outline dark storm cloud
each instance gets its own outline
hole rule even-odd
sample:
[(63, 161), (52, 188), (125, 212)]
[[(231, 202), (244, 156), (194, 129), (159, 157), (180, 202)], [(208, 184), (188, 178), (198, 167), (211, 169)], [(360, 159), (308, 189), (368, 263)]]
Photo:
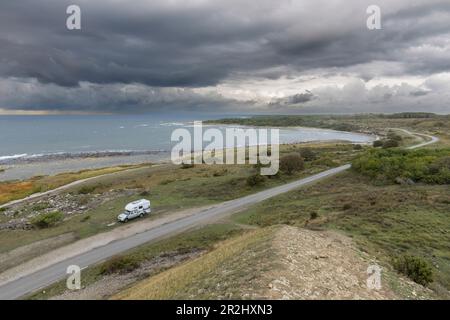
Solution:
[[(18, 0), (0, 2), (0, 79), (25, 79), (20, 87), (22, 93), (36, 99), (36, 93), (31, 94), (26, 82), (36, 78), (42, 92), (34, 107), (69, 108), (115, 108), (119, 105), (143, 106), (164, 103), (173, 92), (161, 94), (160, 88), (199, 88), (218, 85), (227, 80), (242, 77), (250, 79), (275, 79), (322, 69), (331, 74), (339, 74), (350, 68), (354, 74), (367, 81), (378, 76), (430, 75), (437, 72), (450, 71), (449, 43), (450, 29), (450, 3), (446, 0), (417, 1), (403, 0), (391, 1), (383, 0), (377, 1), (382, 10), (383, 30), (369, 31), (366, 27), (366, 7), (375, 2), (370, 0), (316, 1), (261, 0), (255, 1), (175, 1), (49, 0)], [(189, 90), (189, 95), (175, 94), (175, 99), (187, 99), (187, 104), (228, 103), (229, 99), (216, 95), (203, 95)], [(68, 31), (65, 26), (67, 5), (79, 4), (82, 11), (82, 31)], [(118, 84), (142, 84), (141, 92), (129, 101), (119, 94), (99, 93), (119, 88)], [(91, 100), (69, 101), (70, 96), (80, 99), (80, 82), (94, 85), (89, 89), (98, 91)], [(357, 67), (376, 61), (399, 64), (403, 68), (367, 69)], [(288, 104), (304, 103), (314, 100), (312, 93), (302, 93), (288, 99)], [(30, 107), (19, 102), (21, 98), (7, 99), (2, 97), (0, 107)]]

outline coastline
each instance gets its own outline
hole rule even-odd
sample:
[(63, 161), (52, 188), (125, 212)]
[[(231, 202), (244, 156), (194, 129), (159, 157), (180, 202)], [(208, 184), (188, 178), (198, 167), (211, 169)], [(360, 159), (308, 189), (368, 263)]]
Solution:
[[(0, 182), (29, 179), (38, 176), (47, 176), (71, 172), (77, 172), (82, 170), (95, 169), (123, 165), (130, 165), (146, 163), (164, 163), (170, 160), (170, 151), (164, 150), (114, 150), (112, 151), (96, 151), (71, 153), (65, 152), (32, 155), (22, 154), (16, 157), (10, 156), (3, 157), (0, 161)], [(354, 139), (344, 140), (331, 138), (329, 139), (305, 140), (300, 137), (291, 137), (286, 141), (280, 141), (280, 145), (326, 143), (340, 143), (369, 144), (378, 139), (377, 135), (364, 132), (349, 132), (330, 129), (302, 127), (298, 127), (280, 128), (279, 129), (319, 131), (331, 134), (335, 132), (341, 134), (345, 134)], [(365, 137), (366, 141), (357, 141), (361, 136)], [(249, 128), (261, 128), (263, 127), (243, 126)]]

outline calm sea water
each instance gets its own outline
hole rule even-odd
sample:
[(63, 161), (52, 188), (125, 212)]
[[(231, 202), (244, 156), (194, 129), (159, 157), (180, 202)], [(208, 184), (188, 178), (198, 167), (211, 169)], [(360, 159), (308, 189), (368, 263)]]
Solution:
[[(192, 116), (128, 115), (86, 115), (84, 116), (0, 116), (0, 160), (24, 157), (31, 157), (59, 153), (71, 153), (75, 154), (89, 152), (120, 151), (169, 151), (174, 143), (170, 141), (171, 134), (174, 129), (184, 127), (192, 131), (192, 121), (211, 119), (211, 116), (200, 115)], [(318, 140), (345, 140), (355, 142), (367, 142), (372, 139), (366, 135), (318, 129), (300, 128), (302, 129), (280, 129), (280, 143), (313, 141)], [(216, 126), (223, 131), (226, 126)]]

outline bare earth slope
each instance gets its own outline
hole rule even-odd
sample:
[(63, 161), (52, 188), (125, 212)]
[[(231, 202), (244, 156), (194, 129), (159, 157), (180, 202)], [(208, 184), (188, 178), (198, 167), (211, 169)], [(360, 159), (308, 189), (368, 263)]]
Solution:
[[(281, 226), (256, 230), (225, 243), (213, 251), (194, 260), (142, 281), (112, 298), (117, 299), (190, 299), (194, 298), (205, 299), (253, 298), (260, 299), (380, 299), (427, 298), (431, 297), (429, 290), (396, 275), (396, 287), (402, 287), (401, 293), (392, 289), (389, 277), (382, 272), (382, 288), (378, 290), (368, 289), (366, 284), (367, 278), (367, 267), (374, 263), (368, 256), (357, 250), (349, 238), (332, 232), (314, 231), (287, 226)], [(220, 263), (212, 263), (221, 257)], [(226, 257), (230, 250), (234, 252)], [(182, 283), (178, 279), (183, 279)]]

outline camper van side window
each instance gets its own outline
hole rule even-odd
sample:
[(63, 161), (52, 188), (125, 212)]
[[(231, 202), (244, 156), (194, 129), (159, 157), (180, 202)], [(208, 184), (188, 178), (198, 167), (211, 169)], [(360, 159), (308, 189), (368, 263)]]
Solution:
[(143, 209), (143, 206), (139, 206), (139, 209)]

